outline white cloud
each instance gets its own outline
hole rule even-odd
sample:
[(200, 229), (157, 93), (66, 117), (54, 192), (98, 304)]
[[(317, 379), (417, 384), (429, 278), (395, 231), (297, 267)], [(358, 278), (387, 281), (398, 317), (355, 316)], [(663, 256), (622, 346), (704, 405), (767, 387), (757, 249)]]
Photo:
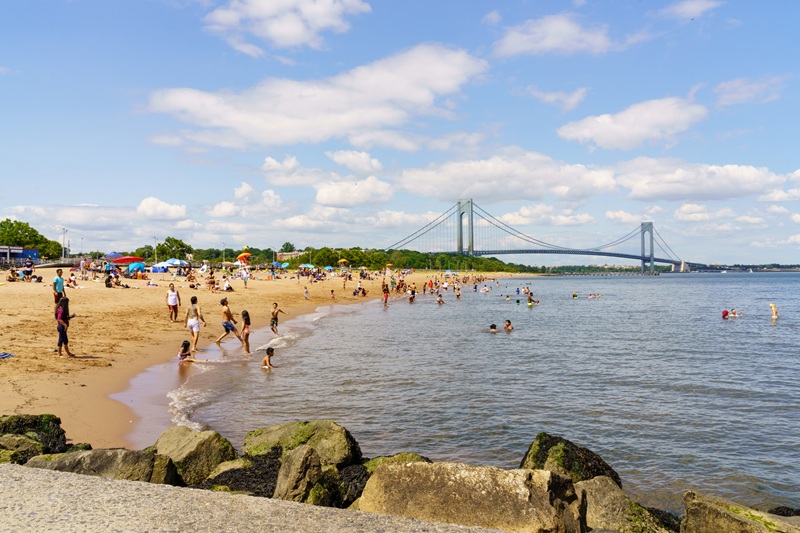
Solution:
[(718, 7), (724, 3), (720, 0), (683, 0), (667, 6), (659, 12), (665, 17), (676, 19), (682, 22), (687, 22), (699, 17), (709, 11)]
[(653, 221), (652, 217), (645, 215), (640, 215), (629, 213), (620, 209), (619, 211), (607, 211), (605, 214), (606, 219), (613, 222), (621, 223), (626, 225), (637, 224), (647, 221)]
[(6, 74), (10, 72), (10, 70), (9, 68), (0, 66), (0, 75)]
[(582, 26), (575, 20), (575, 15), (566, 13), (546, 16), (539, 19), (526, 20), (523, 24), (508, 29), (505, 35), (498, 41), (494, 45), (495, 54), (502, 57), (526, 54), (531, 55), (540, 55), (551, 53), (573, 54), (580, 52), (586, 52), (596, 54), (606, 53), (616, 47), (609, 38), (607, 34), (608, 28), (604, 25), (591, 28)]
[(777, 202), (800, 201), (800, 188), (795, 188), (786, 190), (778, 189), (772, 191), (759, 197), (759, 201)]
[(717, 104), (723, 106), (748, 103), (753, 102), (763, 103), (773, 101), (780, 98), (780, 92), (785, 85), (783, 77), (774, 76), (755, 80), (740, 78), (720, 83), (714, 88), (714, 92), (718, 94)]
[(347, 181), (331, 182), (318, 185), (316, 199), (317, 203), (324, 206), (341, 207), (351, 207), (364, 204), (389, 202), (393, 193), (391, 185), (371, 176), (364, 180), (358, 181)]
[(502, 21), (502, 17), (497, 10), (493, 10), (485, 15), (482, 20), (485, 24), (494, 25), (498, 24)]
[(645, 213), (649, 215), (652, 215), (660, 213), (665, 211), (665, 209), (661, 206), (655, 205), (645, 209)]
[(577, 107), (584, 99), (588, 93), (588, 89), (584, 87), (579, 88), (570, 93), (562, 92), (547, 92), (541, 91), (538, 87), (531, 85), (526, 89), (532, 96), (541, 102), (559, 107), (563, 111), (570, 111)]
[(281, 197), (273, 190), (268, 189), (263, 191), (261, 195), (261, 205), (265, 208), (272, 212), (279, 211), (283, 209), (283, 203)]
[(235, 203), (228, 201), (222, 201), (217, 203), (213, 208), (209, 210), (208, 214), (213, 217), (222, 218), (226, 218), (236, 216), (240, 214), (240, 210)]
[(405, 125), (418, 115), (434, 115), (441, 118), (453, 117), (452, 110), (439, 105), (439, 98), (457, 93), (463, 84), (488, 69), (488, 63), (464, 51), (433, 44), (425, 44), (326, 79), (306, 81), (282, 79), (266, 79), (254, 87), (239, 93), (228, 91), (208, 92), (187, 88), (162, 89), (151, 93), (149, 104), (150, 112), (169, 114), (195, 128), (182, 131), (180, 136), (188, 142), (232, 148), (240, 148), (252, 145), (268, 146), (301, 143), (316, 143), (335, 138), (358, 138), (361, 134), (377, 140), (376, 133)]
[(772, 205), (767, 208), (767, 212), (771, 215), (784, 215), (789, 213), (789, 211), (786, 207), (778, 205)]
[(750, 224), (762, 224), (764, 221), (764, 219), (760, 217), (756, 217), (747, 215), (744, 215), (736, 217), (736, 221), (745, 223)]
[(800, 213), (793, 213), (790, 218), (795, 223), (796, 223), (800, 224)]
[(674, 212), (675, 219), (684, 222), (696, 222), (715, 221), (724, 223), (725, 219), (729, 219), (735, 217), (734, 211), (729, 208), (723, 208), (715, 211), (711, 211), (705, 206), (697, 204), (684, 204)]
[(692, 125), (706, 117), (707, 108), (684, 98), (670, 97), (635, 104), (615, 115), (607, 114), (588, 117), (579, 121), (567, 123), (556, 131), (561, 138), (582, 143), (592, 142), (598, 146), (608, 149), (633, 149), (647, 142), (662, 142), (673, 143), (678, 134), (689, 129)]
[(257, 190), (249, 184), (245, 182), (241, 182), (241, 186), (234, 189), (234, 197), (237, 199), (245, 199), (254, 192)]
[(321, 32), (330, 30), (340, 33), (346, 32), (350, 27), (345, 17), (349, 15), (357, 15), (370, 12), (370, 5), (362, 0), (230, 0), (225, 6), (217, 8), (205, 17), (207, 29), (224, 37), (235, 49), (246, 54), (257, 57), (263, 54), (263, 50), (254, 44), (245, 41), (246, 36), (253, 36), (278, 48), (305, 46), (320, 48), (324, 43)]
[(371, 157), (368, 153), (359, 151), (345, 150), (332, 152), (326, 152), (324, 154), (337, 163), (343, 165), (353, 172), (360, 174), (367, 174), (381, 170), (383, 167), (379, 160)]
[(394, 149), (399, 151), (412, 152), (420, 149), (421, 141), (420, 137), (394, 131), (386, 130), (371, 130), (351, 133), (348, 137), (348, 141), (356, 147), (368, 149), (378, 146)]
[(740, 165), (713, 165), (690, 163), (677, 159), (658, 159), (642, 157), (616, 165), (617, 174), (616, 180), (622, 186), (630, 190), (630, 198), (637, 200), (718, 200), (744, 197), (771, 189), (782, 184), (786, 179), (764, 168)]
[(538, 204), (539, 205), (525, 206), (515, 212), (505, 214), (497, 218), (510, 225), (541, 225), (564, 226), (571, 226), (582, 225), (594, 222), (594, 217), (585, 213), (576, 214), (568, 209), (564, 210), (559, 213), (552, 205)]
[(167, 203), (154, 197), (149, 197), (142, 200), (135, 211), (140, 215), (151, 219), (170, 220), (174, 220), (186, 218), (187, 213), (186, 206)]
[(581, 165), (561, 163), (537, 152), (528, 152), (512, 146), (486, 159), (473, 159), (432, 165), (422, 168), (412, 168), (404, 170), (398, 180), (406, 190), (415, 195), (430, 196), (449, 201), (453, 198), (481, 198), (483, 202), (513, 198), (531, 200), (539, 200), (550, 194), (560, 200), (575, 200), (613, 191), (616, 187), (612, 171)]

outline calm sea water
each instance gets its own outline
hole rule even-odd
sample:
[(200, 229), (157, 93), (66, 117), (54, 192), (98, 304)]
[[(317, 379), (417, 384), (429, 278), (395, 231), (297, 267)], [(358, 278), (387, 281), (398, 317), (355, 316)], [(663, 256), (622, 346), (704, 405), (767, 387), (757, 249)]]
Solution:
[[(393, 299), (385, 309), (381, 303), (320, 308), (318, 313), (281, 324), (283, 336), (275, 340), (267, 331), (253, 334), (253, 346), (269, 343), (276, 348), (275, 371), (262, 370), (259, 356), (242, 356), (238, 343), (199, 355), (214, 360), (177, 376), (180, 386), (169, 394), (173, 421), (199, 428), (214, 428), (240, 448), (248, 430), (289, 421), (331, 418), (351, 430), (367, 457), (413, 450), (434, 460), (516, 468), (537, 432), (556, 434), (599, 453), (621, 476), (626, 492), (641, 503), (681, 512), (683, 490), (694, 489), (760, 507), (779, 505), (800, 506), (800, 356), (800, 274), (729, 273), (613, 277), (561, 277), (502, 280), (487, 294), (465, 286), (460, 302), (449, 292), (444, 293), (446, 305), (436, 305), (432, 296), (419, 296), (415, 304)], [(529, 286), (541, 304), (529, 309), (515, 289)], [(513, 332), (488, 333), (488, 325), (508, 319), (516, 326)], [(736, 307), (745, 317), (723, 321), (720, 311)], [(783, 318), (772, 323), (768, 303), (776, 302)], [(175, 363), (154, 371), (177, 375)], [(586, 298), (589, 293), (603, 294), (599, 299)]]

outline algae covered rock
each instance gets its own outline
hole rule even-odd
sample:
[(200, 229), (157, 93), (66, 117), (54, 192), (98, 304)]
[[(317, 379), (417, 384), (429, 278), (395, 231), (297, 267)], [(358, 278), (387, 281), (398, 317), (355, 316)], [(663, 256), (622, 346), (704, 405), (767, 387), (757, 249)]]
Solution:
[(22, 463), (37, 455), (41, 455), (45, 453), (45, 446), (41, 443), (25, 435), (6, 434), (0, 436), (0, 449), (7, 450), (12, 450), (18, 452), (22, 459)]
[(173, 426), (162, 433), (153, 448), (159, 454), (170, 457), (175, 464), (183, 480), (190, 485), (195, 485), (203, 482), (216, 467), (221, 463), (235, 459), (238, 455), (230, 442), (215, 431), (196, 431), (184, 426)]
[(363, 465), (366, 469), (368, 474), (372, 475), (377, 467), (383, 464), (395, 463), (418, 462), (423, 462), (430, 463), (431, 461), (425, 457), (412, 452), (402, 452), (391, 456), (381, 456), (370, 459), (364, 462)]
[[(655, 513), (631, 500), (613, 480), (606, 476), (597, 476), (589, 480), (575, 483), (575, 488), (579, 491), (583, 490), (586, 503), (586, 525), (593, 530), (602, 529), (614, 530), (623, 533), (670, 533), (679, 531), (679, 519), (664, 512)], [(672, 518), (666, 521), (661, 518)]]
[(454, 463), (415, 463), (384, 464), (377, 468), (368, 482), (358, 503), (358, 510), (432, 521), (520, 532), (538, 532), (582, 533), (586, 530), (582, 494), (577, 492), (569, 478), (545, 470), (506, 470), (494, 467), (483, 467)]
[(322, 468), (319, 456), (315, 450), (310, 445), (300, 445), (285, 455), (278, 476), (277, 483), (273, 497), (279, 499), (300, 502), (306, 502), (318, 505), (325, 505), (330, 496), (326, 488), (319, 483), (322, 478)]
[(0, 464), (6, 463), (21, 464), (25, 462), (21, 454), (14, 450), (0, 449)]
[(61, 419), (53, 414), (42, 414), (40, 415), (18, 415), (0, 416), (0, 435), (10, 434), (27, 436), (40, 443), (45, 447), (43, 453), (62, 453), (67, 449), (65, 432), (61, 427)]
[(167, 457), (159, 457), (152, 451), (135, 451), (123, 449), (97, 449), (99, 450), (81, 451), (56, 455), (44, 455), (31, 458), (24, 466), (116, 479), (161, 483), (181, 486), (182, 482), (175, 467)]
[(749, 533), (800, 533), (800, 527), (793, 525), (782, 517), (753, 509), (722, 498), (704, 495), (691, 491), (684, 493), (685, 516), (681, 524), (681, 533), (713, 533), (726, 532)]
[(322, 465), (335, 465), (341, 467), (361, 462), (361, 451), (359, 446), (348, 430), (332, 421), (326, 420), (314, 420), (316, 421), (296, 422), (283, 424), (255, 430), (248, 432), (245, 438), (243, 449), (244, 454), (252, 456), (270, 452), (274, 447), (281, 447), (284, 455), (302, 445), (307, 445), (314, 449), (318, 455)]
[(281, 464), (280, 460), (281, 450), (277, 448), (270, 453), (253, 457), (245, 456), (235, 460), (222, 463), (211, 473), (207, 479), (195, 487), (213, 490), (223, 490), (263, 497), (273, 497)]
[(540, 469), (547, 470), (570, 477), (573, 482), (577, 482), (587, 480), (597, 476), (606, 476), (610, 478), (622, 489), (622, 483), (620, 477), (600, 456), (590, 450), (579, 446), (566, 439), (542, 432), (536, 435), (520, 465), (524, 469)]

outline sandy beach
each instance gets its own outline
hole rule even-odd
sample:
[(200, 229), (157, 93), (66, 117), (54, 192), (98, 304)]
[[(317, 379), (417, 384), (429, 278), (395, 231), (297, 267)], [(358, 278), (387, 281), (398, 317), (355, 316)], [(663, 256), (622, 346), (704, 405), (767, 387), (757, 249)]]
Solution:
[[(319, 305), (330, 305), (332, 288), (336, 294), (336, 305), (363, 302), (365, 297), (351, 295), (357, 283), (351, 280), (343, 291), (341, 278), (309, 284), (305, 278), (268, 279), (267, 272), (257, 272), (244, 289), (242, 280), (233, 280), (234, 292), (213, 293), (206, 289), (193, 289), (180, 277), (174, 282), (182, 302), (177, 323), (170, 322), (166, 299), (167, 287), (172, 278), (169, 274), (151, 274), (152, 287), (144, 280), (124, 280), (131, 288), (106, 288), (102, 282), (79, 281), (79, 288), (66, 289), (71, 312), (76, 314), (69, 327), (70, 348), (77, 358), (59, 358), (55, 352), (57, 337), (52, 286), (55, 268), (40, 268), (35, 272), (43, 278), (43, 283), (6, 283), (0, 286), (0, 351), (13, 353), (14, 357), (0, 360), (0, 414), (51, 413), (60, 417), (68, 438), (73, 442), (89, 442), (95, 447), (133, 447), (126, 437), (138, 421), (131, 409), (108, 396), (124, 391), (132, 378), (151, 366), (175, 360), (182, 341), (190, 338), (183, 319), (191, 296), (196, 295), (207, 323), (201, 330), (198, 348), (207, 348), (222, 333), (220, 300), (224, 295), (241, 326), (240, 312), (246, 309), (252, 318), (252, 329), (267, 327), (273, 301), (288, 314), (280, 315), (281, 322), (315, 310)], [(368, 292), (366, 299), (380, 297), (381, 278), (362, 283)], [(406, 279), (419, 283), (435, 273), (419, 272)], [(306, 286), (310, 293), (307, 301), (304, 296)]]

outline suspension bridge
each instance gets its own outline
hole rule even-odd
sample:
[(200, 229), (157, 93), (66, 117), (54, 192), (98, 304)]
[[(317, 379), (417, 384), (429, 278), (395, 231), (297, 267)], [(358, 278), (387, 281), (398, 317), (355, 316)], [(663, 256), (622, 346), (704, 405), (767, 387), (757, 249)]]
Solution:
[[(686, 272), (693, 268), (702, 268), (708, 265), (683, 261), (674, 253), (654, 227), (653, 222), (645, 222), (625, 235), (610, 242), (594, 247), (578, 249), (551, 244), (525, 234), (493, 216), (474, 203), (472, 199), (462, 199), (444, 213), (423, 227), (386, 249), (406, 249), (429, 253), (455, 253), (473, 256), (493, 256), (507, 254), (552, 254), (598, 256), (639, 260), (643, 274), (648, 269), (653, 274), (655, 263), (672, 264), (674, 271)], [(629, 249), (639, 240), (640, 244), (638, 254)], [(655, 246), (665, 257), (656, 257)], [(611, 249), (622, 250), (624, 244), (628, 251), (614, 251)]]

